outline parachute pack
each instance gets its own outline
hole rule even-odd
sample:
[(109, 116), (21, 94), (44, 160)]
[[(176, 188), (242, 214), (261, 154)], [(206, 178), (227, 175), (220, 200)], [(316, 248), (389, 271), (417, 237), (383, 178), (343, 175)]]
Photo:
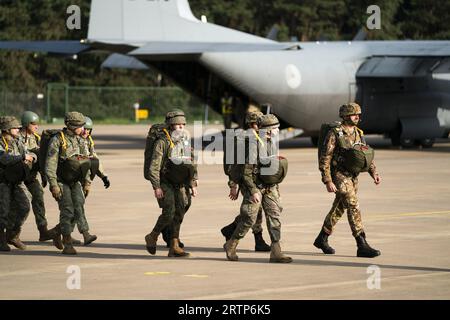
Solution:
[(195, 167), (192, 163), (192, 156), (185, 156), (180, 152), (182, 154), (172, 154), (178, 152), (171, 152), (182, 150), (183, 146), (179, 148), (179, 145), (173, 142), (166, 124), (153, 124), (149, 130), (146, 140), (146, 145), (144, 153), (144, 177), (146, 180), (150, 180), (150, 171), (151, 161), (154, 151), (156, 141), (162, 139), (168, 142), (170, 146), (170, 153), (172, 157), (167, 162), (165, 166), (164, 177), (172, 184), (178, 185), (188, 183), (194, 176)]
[(343, 155), (343, 159), (341, 164), (344, 169), (354, 174), (358, 174), (361, 172), (367, 172), (374, 158), (374, 150), (370, 146), (366, 144), (362, 130), (356, 128), (357, 131), (361, 138), (361, 143), (351, 145), (344, 139), (340, 121), (322, 124), (319, 135), (318, 144), (318, 158), (326, 151), (325, 139), (329, 131), (333, 130), (336, 136), (339, 146), (344, 150)]

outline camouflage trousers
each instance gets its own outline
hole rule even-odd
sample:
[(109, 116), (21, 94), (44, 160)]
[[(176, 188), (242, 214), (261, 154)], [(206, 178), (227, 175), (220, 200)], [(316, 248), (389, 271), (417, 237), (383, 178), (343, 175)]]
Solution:
[(20, 230), (25, 221), (28, 216), (30, 209), (30, 198), (27, 190), (24, 184), (12, 185), (4, 183), (0, 183), (0, 229), (16, 230)]
[(79, 232), (79, 233), (83, 234), (85, 232), (89, 231), (89, 226), (85, 213), (84, 209), (81, 213), (80, 211), (80, 216), (79, 216), (77, 221), (76, 222), (77, 228)]
[(34, 178), (25, 183), (26, 186), (31, 195), (31, 203), (33, 212), (35, 217), (35, 221), (38, 228), (47, 226), (46, 212), (45, 208), (44, 199), (44, 191), (42, 186), (35, 176)]
[[(262, 233), (263, 231), (262, 223), (263, 221), (263, 214), (262, 205), (259, 210), (257, 215), (256, 220), (253, 226), (251, 227), (252, 229), (253, 234)], [(238, 225), (241, 218), (241, 215), (239, 214), (235, 217), (234, 222), (237, 226)]]
[(81, 216), (84, 216), (84, 209), (85, 197), (82, 188), (81, 184), (78, 182), (72, 185), (65, 184), (59, 182), (58, 184), (62, 192), (62, 196), (58, 203), (60, 214), (60, 223), (61, 231), (63, 235), (69, 235), (73, 232), (75, 225), (80, 219)]
[(181, 225), (183, 221), (185, 213), (187, 212), (191, 204), (191, 196), (189, 188), (184, 186), (175, 186), (168, 183), (161, 183), (161, 188), (164, 193), (164, 198), (158, 200), (159, 207), (162, 209), (162, 213), (159, 217), (153, 229), (153, 232), (160, 234), (166, 227), (170, 227), (170, 232), (173, 238), (179, 238)]
[(338, 172), (334, 172), (332, 179), (337, 189), (336, 196), (331, 209), (324, 221), (323, 226), (323, 230), (328, 234), (332, 233), (334, 227), (347, 209), (347, 214), (348, 220), (353, 236), (356, 237), (363, 231), (363, 226), (361, 218), (361, 214), (357, 197), (358, 185), (358, 181), (357, 177), (350, 177)]
[(280, 216), (283, 209), (281, 205), (279, 192), (277, 186), (272, 187), (260, 190), (262, 197), (262, 201), (259, 203), (253, 203), (250, 201), (251, 193), (247, 188), (243, 187), (241, 190), (243, 195), (243, 199), (240, 210), (239, 223), (232, 236), (235, 239), (242, 239), (252, 227), (256, 221), (261, 208), (264, 210), (268, 232), (272, 242), (278, 242), (281, 238), (281, 225)]

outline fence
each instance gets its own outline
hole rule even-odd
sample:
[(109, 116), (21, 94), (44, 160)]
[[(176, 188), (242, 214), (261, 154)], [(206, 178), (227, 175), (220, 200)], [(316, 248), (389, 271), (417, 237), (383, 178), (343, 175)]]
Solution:
[(14, 92), (9, 91), (5, 88), (0, 88), (0, 113), (19, 116), (23, 111), (28, 110), (36, 112), (41, 118), (51, 122), (61, 121), (66, 111), (79, 111), (98, 122), (109, 123), (124, 123), (133, 122), (135, 118), (134, 104), (138, 103), (141, 109), (146, 109), (150, 112), (148, 121), (153, 122), (161, 121), (167, 111), (176, 107), (183, 109), (188, 116), (190, 121), (206, 119), (212, 121), (221, 119), (220, 115), (208, 107), (205, 107), (204, 103), (195, 97), (177, 87), (105, 87), (83, 86), (72, 86), (62, 83), (49, 83), (45, 94)]

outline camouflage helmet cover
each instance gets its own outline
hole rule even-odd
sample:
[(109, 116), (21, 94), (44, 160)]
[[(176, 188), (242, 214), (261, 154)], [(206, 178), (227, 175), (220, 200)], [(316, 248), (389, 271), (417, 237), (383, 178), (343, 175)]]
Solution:
[(93, 128), (93, 122), (91, 118), (86, 116), (85, 117), (85, 123), (84, 128), (87, 129), (92, 130)]
[(352, 115), (361, 114), (361, 108), (359, 105), (359, 104), (353, 102), (351, 103), (345, 104), (340, 107), (339, 112), (339, 116), (342, 118)]
[(16, 128), (20, 128), (21, 126), (21, 125), (17, 119), (13, 116), (3, 116), (1, 117), (0, 118), (0, 130), (4, 130), (4, 131)]
[(170, 125), (173, 124), (186, 124), (186, 120), (185, 115), (183, 111), (178, 109), (173, 109), (175, 110), (169, 111), (166, 115), (165, 122)]
[(67, 112), (65, 115), (64, 121), (67, 126), (76, 127), (82, 127), (86, 123), (85, 118), (83, 114), (79, 112)]
[(275, 115), (271, 114), (266, 114), (268, 115), (263, 115), (259, 118), (259, 122), (258, 124), (259, 128), (264, 129), (271, 129), (278, 128), (280, 124), (278, 119)]
[(35, 113), (31, 111), (25, 111), (22, 115), (21, 119), (22, 127), (28, 127), (31, 123), (35, 123), (39, 122), (39, 116)]
[(262, 116), (263, 116), (263, 113), (259, 111), (256, 111), (252, 112), (247, 112), (245, 118), (245, 123), (247, 124), (254, 123), (258, 123), (258, 119)]

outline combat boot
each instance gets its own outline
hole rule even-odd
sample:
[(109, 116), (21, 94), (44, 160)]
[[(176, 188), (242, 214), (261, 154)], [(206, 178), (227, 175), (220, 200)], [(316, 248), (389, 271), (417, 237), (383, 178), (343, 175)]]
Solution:
[(63, 235), (63, 240), (62, 240), (64, 247), (62, 253), (62, 254), (71, 255), (76, 255), (77, 253), (74, 247), (73, 246), (72, 239), (70, 235)]
[(153, 231), (149, 234), (148, 234), (145, 236), (146, 248), (149, 253), (153, 255), (156, 253), (157, 241), (159, 234)]
[(6, 232), (7, 243), (12, 245), (21, 250), (26, 250), (27, 247), (26, 246), (21, 240), (19, 236), (21, 231), (19, 228), (18, 230), (8, 231)]
[(48, 231), (53, 235), (52, 240), (53, 240), (53, 244), (57, 249), (62, 250), (63, 250), (63, 246), (61, 237), (61, 232), (60, 225), (58, 224), (53, 228)]
[(227, 259), (230, 261), (238, 261), (238, 257), (236, 253), (236, 249), (239, 242), (239, 240), (235, 239), (231, 238), (233, 239), (229, 239), (224, 245), (224, 249), (226, 253)]
[[(171, 247), (171, 232), (170, 232), (168, 227), (165, 227), (161, 233), (163, 239), (166, 243), (166, 247), (169, 248)], [(178, 237), (178, 244), (180, 248), (184, 248), (184, 245)]]
[(335, 250), (328, 244), (328, 239), (329, 235), (322, 229), (317, 237), (314, 242), (313, 245), (318, 248), (322, 250), (324, 254), (335, 254)]
[(84, 244), (84, 246), (86, 246), (88, 245), (96, 240), (97, 240), (97, 236), (95, 235), (91, 235), (88, 231), (84, 231), (86, 232), (83, 232)]
[(230, 240), (237, 226), (237, 224), (233, 221), (232, 223), (222, 228), (221, 231), (222, 235), (225, 237), (226, 241)]
[(265, 242), (262, 235), (262, 231), (258, 233), (254, 233), (255, 243), (255, 251), (258, 252), (267, 252), (271, 251), (271, 247)]
[(79, 240), (72, 237), (71, 238), (72, 244), (77, 246), (82, 244), (83, 243)]
[(366, 240), (366, 236), (364, 232), (362, 232), (359, 236), (355, 237), (357, 244), (358, 249), (357, 250), (357, 257), (361, 257), (372, 258), (380, 255), (382, 253), (378, 250), (374, 249), (370, 247)]
[(279, 241), (275, 242), (272, 242), (271, 249), (270, 258), (269, 262), (274, 263), (289, 263), (293, 261), (291, 257), (287, 256), (282, 253), (281, 248)]
[(50, 240), (52, 240), (54, 236), (54, 234), (53, 234), (47, 229), (47, 225), (43, 225), (45, 226), (38, 226), (39, 234), (39, 240), (40, 242), (44, 242)]
[(11, 251), (10, 247), (8, 246), (6, 238), (6, 234), (3, 228), (1, 228), (0, 231), (0, 251), (4, 252), (8, 252)]
[(190, 254), (184, 251), (179, 245), (179, 239), (175, 238), (171, 240), (171, 246), (168, 255), (170, 257), (186, 257), (190, 256)]

